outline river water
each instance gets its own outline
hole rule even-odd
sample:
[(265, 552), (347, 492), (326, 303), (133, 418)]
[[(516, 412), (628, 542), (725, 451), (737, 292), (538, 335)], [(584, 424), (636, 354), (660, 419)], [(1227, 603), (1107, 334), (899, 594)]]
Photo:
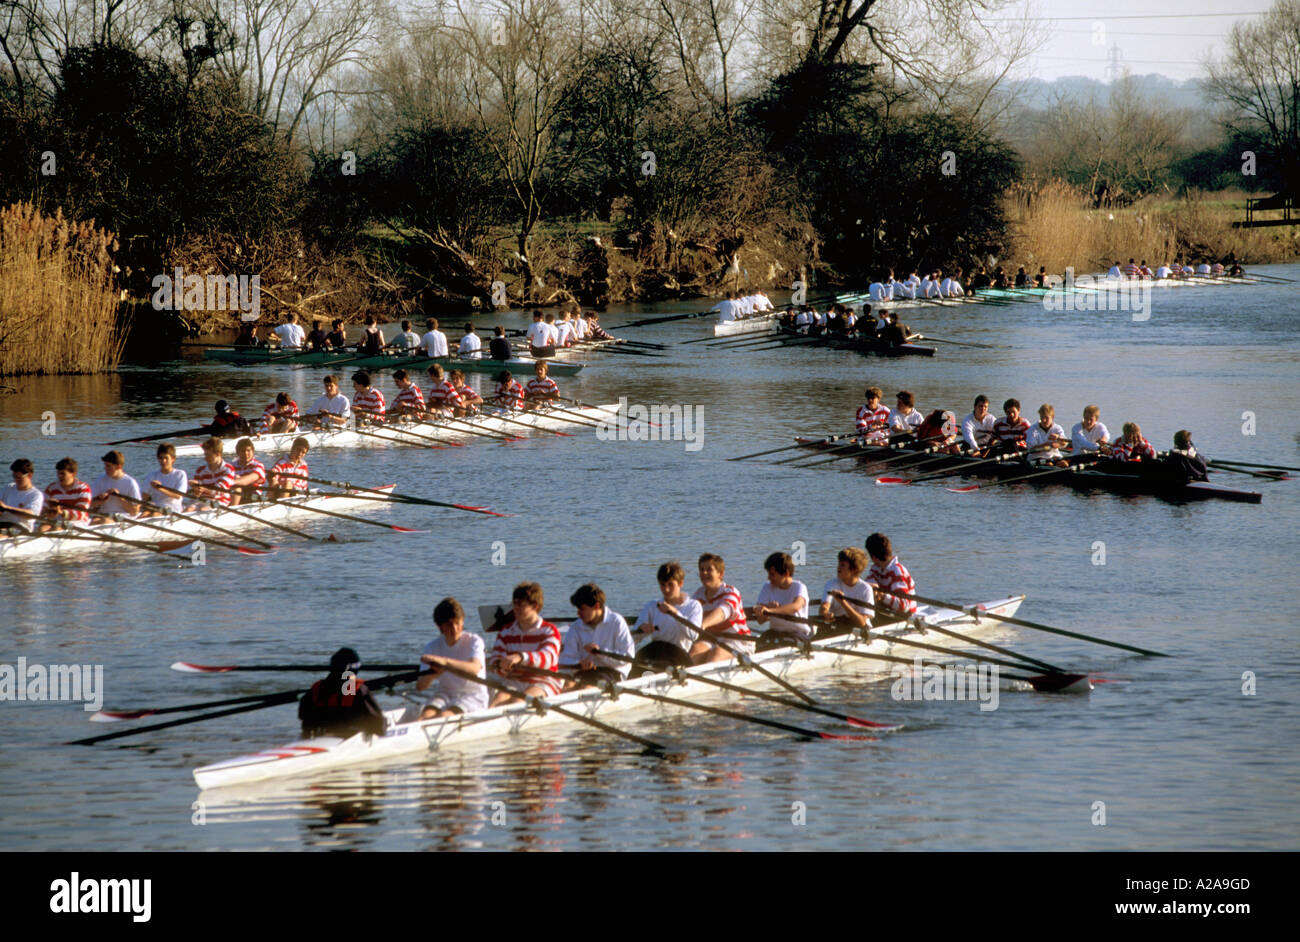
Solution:
[[(568, 594), (592, 579), (629, 615), (656, 594), (656, 565), (713, 550), (726, 557), (728, 578), (753, 602), (768, 552), (803, 549), (799, 575), (818, 596), (839, 549), (886, 531), (925, 595), (970, 602), (1026, 593), (1021, 616), (1175, 654), (1159, 660), (1016, 627), (998, 631), (1000, 644), (1109, 679), (1086, 697), (1003, 692), (995, 711), (970, 701), (894, 701), (889, 683), (830, 673), (803, 684), (829, 707), (907, 725), (879, 742), (808, 742), (708, 714), (633, 712), (617, 724), (686, 752), (680, 764), (651, 759), (593, 729), (542, 731), (393, 766), (347, 771), (226, 796), (196, 791), (193, 767), (292, 740), (296, 718), (286, 706), (83, 748), (58, 743), (99, 731), (78, 703), (0, 702), (0, 849), (342, 849), (1290, 849), (1296, 847), (1300, 694), (1296, 582), (1300, 484), (1220, 474), (1219, 481), (1265, 493), (1262, 506), (1215, 502), (1179, 505), (1150, 498), (1011, 486), (958, 495), (933, 486), (880, 488), (851, 461), (812, 468), (723, 459), (789, 443), (792, 434), (846, 432), (866, 385), (913, 390), (923, 412), (940, 405), (964, 416), (975, 394), (1054, 404), (1066, 429), (1095, 401), (1113, 432), (1132, 418), (1159, 448), (1184, 426), (1210, 456), (1300, 465), (1300, 283), (1156, 291), (1147, 320), (1116, 312), (1050, 312), (1033, 303), (906, 312), (905, 321), (938, 337), (1000, 344), (998, 350), (945, 345), (933, 361), (864, 359), (853, 353), (792, 349), (747, 353), (688, 344), (665, 360), (605, 354), (560, 387), (583, 401), (700, 406), (699, 441), (600, 441), (592, 431), (452, 449), (320, 449), (310, 457), (314, 474), (512, 511), (506, 519), (410, 506), (371, 515), (429, 531), (407, 535), (325, 519), (302, 526), (341, 543), (284, 542), (276, 555), (254, 559), (211, 548), (204, 567), (127, 550), (0, 566), (0, 663), (103, 665), (107, 707), (162, 706), (301, 686), (308, 675), (185, 676), (167, 669), (177, 658), (205, 663), (319, 661), (347, 643), (372, 662), (412, 660), (432, 635), (431, 606), (446, 594), (472, 605), (502, 602), (522, 579), (542, 582), (550, 615), (571, 615)], [(317, 393), (321, 370), (185, 363), (103, 377), (23, 379), (0, 402), (0, 456), (33, 458), (43, 487), (60, 456), (74, 455), (92, 480), (106, 440), (199, 424), (220, 397), (253, 417), (283, 388), (305, 406)], [(626, 336), (669, 343), (705, 336), (709, 322), (699, 318), (631, 330)], [(803, 725), (835, 730), (832, 721), (745, 699), (731, 707)], [(129, 473), (153, 468), (150, 447), (130, 451)], [(689, 304), (605, 315), (607, 325)], [(1265, 268), (1275, 276), (1300, 280), (1300, 265)]]

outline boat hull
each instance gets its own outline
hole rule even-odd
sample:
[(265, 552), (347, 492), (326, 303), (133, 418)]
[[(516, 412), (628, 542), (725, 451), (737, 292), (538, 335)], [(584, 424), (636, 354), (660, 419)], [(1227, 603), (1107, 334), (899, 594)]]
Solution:
[[(346, 366), (349, 371), (402, 368), (423, 371), (435, 363), (442, 364), (446, 370), (457, 369), (469, 373), (495, 373), (505, 368), (517, 376), (531, 375), (538, 360), (530, 358), (515, 358), (508, 360), (412, 357), (398, 354), (358, 357), (354, 351), (333, 352), (325, 351), (295, 354), (277, 350), (225, 348), (205, 348), (202, 356), (208, 361), (246, 366), (307, 366), (327, 369)], [(554, 358), (546, 359), (551, 376), (572, 376), (582, 370), (585, 364), (578, 362), (557, 362)]]

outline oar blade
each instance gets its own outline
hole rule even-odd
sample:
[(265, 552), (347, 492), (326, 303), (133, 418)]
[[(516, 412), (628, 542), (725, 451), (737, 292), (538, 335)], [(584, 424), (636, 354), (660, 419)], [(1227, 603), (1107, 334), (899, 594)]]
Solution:
[(1036, 692), (1064, 693), (1086, 693), (1094, 689), (1087, 674), (1051, 674), (1037, 675), (1026, 679)]
[(202, 665), (189, 662), (178, 661), (170, 664), (170, 669), (181, 672), (192, 673), (222, 673), (232, 671), (236, 668), (232, 666), (218, 666)]
[(880, 732), (895, 732), (904, 728), (904, 724), (899, 723), (895, 724), (885, 723), (867, 720), (851, 716), (846, 717), (847, 724), (854, 727), (870, 729)]
[(892, 476), (885, 476), (874, 479), (877, 486), (885, 486), (906, 485), (912, 483), (911, 479)]
[(980, 484), (972, 484), (958, 487), (946, 487), (945, 490), (955, 493), (969, 493), (980, 489)]
[(157, 712), (153, 710), (121, 711), (100, 710), (89, 717), (89, 721), (99, 723), (111, 723), (142, 718), (153, 715)]

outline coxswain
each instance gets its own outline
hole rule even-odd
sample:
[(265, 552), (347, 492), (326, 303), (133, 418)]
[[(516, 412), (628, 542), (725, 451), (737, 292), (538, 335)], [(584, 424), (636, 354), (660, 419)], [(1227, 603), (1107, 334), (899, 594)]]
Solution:
[(115, 449), (102, 455), (104, 473), (91, 482), (92, 500), (92, 513), (106, 518), (116, 514), (131, 516), (137, 515), (141, 499), (141, 493), (138, 482), (124, 471), (125, 460), (122, 452)]
[(894, 346), (909, 343), (910, 331), (908, 327), (898, 321), (897, 313), (893, 311), (882, 312), (882, 316), (888, 318), (887, 324), (878, 331), (878, 339)]
[(288, 456), (277, 462), (272, 468), (269, 474), (268, 498), (274, 500), (279, 500), (297, 493), (305, 493), (308, 488), (309, 467), (305, 459), (311, 447), (308, 439), (300, 436), (294, 439)]
[(448, 379), (460, 400), (461, 404), (462, 414), (472, 414), (477, 413), (484, 400), (467, 382), (466, 374), (462, 370), (457, 369), (449, 372)]
[(464, 328), (464, 334), (458, 345), (458, 353), (461, 358), (480, 359), (482, 352), (482, 340), (477, 334), (472, 323), (465, 323)]
[(1233, 262), (1227, 274), (1232, 277), (1244, 277), (1244, 269), (1240, 263), (1233, 261)]
[(324, 394), (315, 400), (307, 417), (314, 418), (317, 427), (339, 428), (345, 426), (352, 414), (350, 400), (340, 392), (337, 378), (333, 375), (327, 375), (323, 380)]
[(993, 429), (996, 421), (989, 409), (989, 398), (981, 393), (974, 401), (973, 410), (961, 422), (961, 436), (966, 450), (969, 454), (983, 456), (993, 440)]
[[(197, 498), (212, 500), (224, 506), (229, 505), (232, 497), (231, 487), (236, 475), (233, 466), (223, 459), (223, 443), (220, 438), (210, 437), (202, 443), (203, 462), (190, 477), (190, 495)], [(207, 509), (201, 504), (196, 504), (187, 508), (187, 512)]]
[(1039, 421), (1028, 429), (1025, 441), (1031, 461), (1049, 463), (1065, 468), (1067, 464), (1059, 448), (1069, 445), (1071, 440), (1067, 437), (1062, 427), (1054, 421), (1054, 408), (1051, 404), (1045, 403), (1038, 408)]
[(421, 344), (420, 336), (413, 331), (413, 324), (409, 319), (405, 319), (400, 322), (400, 331), (394, 337), (389, 346), (394, 349), (409, 356), (415, 356)]
[(854, 628), (870, 628), (870, 615), (874, 607), (874, 594), (871, 584), (862, 579), (862, 575), (868, 564), (868, 557), (864, 551), (855, 547), (846, 547), (837, 554), (837, 575), (824, 585), (820, 607), (820, 617), (826, 621), (843, 619)]
[(1009, 398), (1003, 404), (1004, 415), (996, 419), (992, 430), (994, 441), (989, 453), (1004, 454), (1024, 450), (1026, 446), (1026, 438), (1030, 423), (1020, 414), (1021, 405), (1017, 399)]
[(494, 394), (494, 401), (499, 405), (507, 409), (517, 410), (523, 408), (525, 400), (525, 391), (523, 386), (513, 378), (509, 370), (502, 370), (493, 378), (497, 384)]
[(917, 444), (938, 453), (955, 454), (960, 451), (958, 444), (959, 430), (954, 413), (948, 410), (936, 409), (926, 416), (920, 425), (916, 428), (915, 439)]
[(548, 364), (542, 360), (534, 366), (535, 377), (526, 384), (525, 391), (525, 409), (535, 409), (547, 403), (553, 403), (559, 399), (559, 389), (554, 380), (548, 377)]
[(325, 336), (326, 346), (333, 349), (342, 351), (348, 344), (346, 329), (342, 319), (334, 319), (331, 324), (331, 331)]
[(241, 324), (240, 331), (232, 344), (236, 349), (258, 348), (265, 347), (265, 342), (257, 336), (258, 326), (255, 322), (246, 322)]
[(924, 417), (914, 406), (914, 395), (909, 391), (904, 390), (896, 393), (896, 407), (890, 411), (888, 422), (888, 430), (891, 436), (913, 436), (917, 428), (924, 422)]
[(29, 459), (19, 458), (11, 464), (12, 483), (0, 491), (0, 529), (28, 532), (33, 532), (44, 505), (44, 493), (32, 484), (34, 465)]
[(576, 669), (576, 677), (565, 682), (565, 689), (597, 685), (603, 682), (617, 682), (626, 678), (631, 668), (631, 661), (603, 656), (596, 651), (606, 651), (630, 658), (635, 655), (635, 644), (623, 615), (607, 609), (605, 592), (593, 582), (579, 587), (569, 599), (579, 615), (570, 625), (564, 639), (559, 661), (565, 671)]
[(422, 651), (420, 662), (428, 670), (417, 680), (417, 691), (424, 691), (432, 687), (429, 697), (419, 716), (420, 720), (454, 716), (488, 709), (489, 691), (485, 685), (444, 671), (445, 666), (486, 679), (486, 653), (484, 640), (480, 635), (464, 632), (464, 610), (455, 598), (449, 597), (441, 600), (433, 609), (432, 617), (439, 633)]
[(503, 361), (512, 359), (513, 353), (510, 342), (506, 335), (504, 326), (497, 325), (494, 330), (494, 336), (489, 340), (488, 355), (490, 359)]
[(357, 371), (351, 378), (354, 390), (351, 407), (358, 424), (383, 424), (386, 412), (386, 403), (384, 395), (378, 388), (373, 386), (370, 375), (364, 371)]
[(662, 598), (646, 603), (636, 620), (635, 631), (649, 635), (651, 640), (636, 655), (638, 672), (645, 670), (658, 670), (665, 666), (692, 666), (690, 652), (695, 642), (695, 635), (672, 616), (676, 614), (698, 628), (703, 619), (703, 610), (700, 602), (684, 592), (685, 574), (682, 566), (674, 561), (659, 565), (657, 572), (657, 579)]
[[(92, 491), (90, 485), (77, 478), (78, 463), (70, 457), (65, 457), (56, 463), (56, 480), (45, 488), (42, 515), (56, 521), (63, 520), (75, 523), (86, 523), (90, 520), (89, 512), (91, 507)], [(48, 524), (41, 529), (51, 529)]]
[(264, 412), (258, 434), (275, 433), (290, 433), (298, 430), (299, 408), (295, 401), (285, 392), (280, 392), (273, 403), (269, 405)]
[(235, 448), (235, 460), (232, 464), (235, 476), (231, 484), (230, 506), (250, 503), (260, 498), (267, 481), (267, 472), (264, 464), (256, 458), (253, 442), (248, 437), (237, 441)]
[(398, 391), (388, 411), (388, 415), (421, 415), (427, 411), (425, 401), (420, 388), (410, 378), (406, 370), (398, 368), (393, 375), (393, 379)]
[(916, 602), (907, 597), (915, 593), (915, 584), (909, 572), (898, 559), (887, 536), (878, 532), (870, 535), (865, 542), (865, 548), (872, 562), (866, 579), (873, 588), (877, 606), (889, 609), (895, 614), (914, 615), (916, 610)]
[(1091, 452), (1105, 452), (1109, 450), (1109, 431), (1100, 420), (1100, 408), (1095, 405), (1088, 405), (1083, 410), (1081, 422), (1075, 424), (1071, 431), (1071, 443), (1074, 451), (1079, 454)]
[(759, 624), (769, 624), (763, 636), (764, 647), (791, 639), (810, 640), (813, 634), (813, 627), (801, 621), (793, 621), (781, 616), (808, 619), (809, 593), (805, 584), (794, 578), (795, 567), (790, 553), (774, 552), (763, 561), (767, 580), (760, 589), (752, 615)]
[(149, 476), (148, 487), (143, 495), (148, 503), (145, 512), (154, 509), (158, 512), (182, 513), (184, 508), (183, 497), (189, 488), (189, 479), (185, 471), (175, 467), (176, 450), (173, 444), (165, 443), (158, 446), (156, 453), (156, 458), (159, 468)]
[(541, 613), (544, 602), (542, 587), (536, 582), (523, 582), (515, 587), (512, 594), (513, 620), (499, 632), (487, 664), (514, 693), (496, 692), (490, 702), (493, 707), (516, 701), (528, 696), (545, 697), (561, 692), (562, 680), (550, 673), (556, 670), (561, 646), (561, 635), (556, 625), (542, 618)]
[(1208, 481), (1208, 467), (1206, 461), (1192, 444), (1191, 432), (1184, 429), (1176, 432), (1174, 436), (1174, 448), (1159, 461), (1161, 469), (1171, 482), (1180, 485), (1195, 481)]
[(203, 428), (206, 433), (213, 436), (223, 438), (236, 438), (252, 434), (253, 430), (247, 420), (242, 417), (238, 412), (231, 409), (227, 401), (223, 399), (216, 402), (214, 418)]
[(613, 335), (607, 332), (598, 322), (598, 315), (594, 310), (587, 314), (589, 336), (593, 340), (611, 340), (616, 339)]
[(439, 321), (435, 318), (427, 318), (426, 323), (426, 331), (421, 338), (424, 356), (432, 359), (441, 358), (447, 358), (449, 354), (448, 342), (445, 334), (439, 328)]
[(732, 659), (734, 650), (752, 654), (752, 642), (729, 639), (725, 643), (729, 650), (709, 639), (707, 635), (722, 633), (749, 636), (751, 632), (748, 626), (741, 595), (738, 589), (724, 582), (725, 562), (718, 554), (706, 553), (699, 557), (698, 570), (701, 584), (692, 597), (702, 605), (703, 613), (700, 625), (704, 635), (693, 642), (691, 653), (692, 663), (699, 664)]
[(1139, 424), (1132, 422), (1126, 422), (1122, 427), (1122, 436), (1112, 444), (1110, 451), (1110, 458), (1115, 461), (1125, 463), (1136, 463), (1145, 460), (1154, 460), (1156, 456), (1155, 448), (1143, 437)]
[(554, 348), (551, 342), (551, 335), (540, 310), (533, 310), (533, 321), (526, 331), (526, 337), (530, 355), (534, 357), (548, 357), (554, 355)]
[(384, 715), (367, 686), (355, 673), (362, 667), (359, 656), (353, 648), (343, 647), (331, 657), (328, 675), (315, 683), (300, 699), (298, 713), (304, 737), (311, 738), (327, 736), (345, 739), (360, 733), (372, 736), (382, 736), (386, 727)]
[(291, 311), (285, 314), (283, 323), (274, 328), (273, 332), (280, 341), (280, 348), (286, 350), (301, 350), (305, 341), (305, 330), (297, 323), (298, 315)]
[(328, 348), (327, 334), (323, 327), (323, 322), (318, 319), (314, 319), (312, 323), (312, 330), (307, 334), (305, 342), (307, 350), (312, 351), (320, 351)]

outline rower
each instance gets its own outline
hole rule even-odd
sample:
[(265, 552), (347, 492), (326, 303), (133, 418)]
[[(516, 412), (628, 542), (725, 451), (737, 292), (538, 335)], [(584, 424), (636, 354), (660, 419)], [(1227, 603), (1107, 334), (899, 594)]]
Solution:
[(369, 736), (382, 736), (386, 727), (384, 715), (365, 683), (355, 674), (361, 667), (360, 657), (353, 648), (343, 647), (331, 657), (328, 675), (315, 683), (300, 699), (298, 713), (304, 737), (313, 738), (324, 736), (348, 738), (361, 732)]
[(455, 391), (461, 403), (462, 414), (477, 414), (484, 400), (475, 390), (468, 385), (466, 374), (461, 370), (457, 369), (449, 372), (448, 379)]
[(916, 610), (916, 603), (907, 597), (915, 593), (915, 584), (909, 572), (898, 559), (887, 536), (878, 532), (870, 535), (865, 542), (865, 548), (872, 561), (866, 580), (873, 586), (878, 607), (888, 608), (896, 615), (913, 615)]
[[(224, 506), (230, 504), (232, 495), (230, 489), (236, 475), (233, 466), (222, 458), (223, 442), (220, 438), (211, 437), (202, 443), (203, 462), (190, 477), (190, 492), (192, 496), (214, 500)], [(187, 508), (187, 513), (206, 508), (197, 504)]]
[(124, 455), (114, 448), (102, 456), (104, 473), (91, 483), (92, 499), (92, 510), (96, 515), (107, 517), (117, 514), (132, 516), (137, 515), (141, 494), (138, 482), (124, 471)]
[(388, 415), (422, 415), (427, 411), (425, 401), (420, 389), (410, 378), (406, 370), (398, 368), (393, 375), (393, 380), (399, 390), (388, 410)]
[(972, 274), (969, 284), (970, 293), (975, 294), (980, 289), (991, 287), (993, 283), (993, 279), (989, 276), (985, 268), (981, 265), (978, 270)]
[(896, 406), (889, 414), (887, 427), (891, 437), (900, 435), (913, 436), (916, 430), (923, 422), (924, 418), (920, 412), (914, 408), (914, 395), (909, 391), (904, 390), (897, 393), (896, 398)]
[(294, 439), (288, 456), (277, 462), (272, 468), (269, 474), (268, 499), (279, 500), (297, 493), (307, 493), (309, 469), (305, 459), (311, 447), (308, 439), (300, 436)]
[(676, 614), (698, 628), (704, 618), (701, 603), (684, 592), (685, 574), (682, 566), (675, 561), (662, 564), (656, 572), (662, 599), (647, 602), (638, 616), (634, 630), (649, 635), (651, 640), (636, 655), (638, 673), (648, 670), (659, 670), (664, 665), (687, 667), (692, 665), (690, 651), (694, 644), (695, 636), (671, 615)]
[(599, 325), (597, 312), (591, 310), (587, 316), (589, 333), (592, 340), (612, 340), (616, 338)]
[(519, 700), (526, 696), (545, 697), (561, 692), (561, 679), (544, 673), (556, 670), (561, 646), (561, 636), (557, 626), (541, 617), (544, 600), (542, 587), (534, 582), (524, 582), (516, 586), (512, 594), (513, 620), (499, 632), (487, 664), (514, 693), (499, 691), (493, 695), (490, 706), (494, 707)]
[(868, 291), (869, 298), (872, 303), (880, 303), (892, 300), (892, 291), (888, 289), (882, 281), (878, 279), (870, 284)]
[(236, 460), (232, 464), (235, 476), (231, 483), (231, 493), (230, 506), (249, 503), (260, 497), (267, 480), (267, 473), (264, 464), (256, 459), (253, 442), (247, 437), (238, 441), (235, 447)]
[(348, 345), (346, 330), (342, 319), (334, 319), (331, 323), (331, 330), (325, 337), (326, 346), (336, 350), (342, 350)]
[(813, 319), (809, 305), (803, 305), (794, 319), (794, 328), (802, 333), (807, 333), (813, 323)]
[(362, 336), (356, 346), (358, 357), (370, 357), (383, 356), (386, 343), (384, 335), (374, 315), (365, 316)]
[(1021, 405), (1017, 399), (1009, 398), (1003, 404), (1004, 415), (996, 419), (992, 430), (994, 442), (989, 454), (1004, 454), (1024, 450), (1026, 446), (1025, 438), (1029, 430), (1029, 423), (1020, 413)]
[(214, 407), (215, 413), (213, 420), (204, 427), (204, 431), (210, 435), (222, 438), (235, 438), (252, 434), (252, 429), (247, 420), (242, 417), (238, 412), (231, 409), (227, 401), (223, 399), (216, 402)]
[(1045, 403), (1038, 408), (1039, 421), (1027, 431), (1025, 443), (1030, 452), (1029, 461), (1052, 464), (1067, 468), (1068, 464), (1063, 457), (1059, 447), (1070, 445), (1070, 440), (1066, 436), (1062, 427), (1054, 421), (1054, 408), (1051, 404)]
[(435, 363), (427, 370), (429, 378), (428, 393), (426, 398), (427, 410), (430, 414), (442, 416), (460, 414), (463, 410), (463, 404), (454, 385), (445, 378), (444, 370), (441, 364)]
[(1172, 274), (1172, 270), (1167, 262), (1157, 267), (1154, 276), (1154, 280), (1164, 280), (1169, 278)]
[(273, 433), (287, 433), (296, 431), (298, 427), (299, 409), (295, 401), (285, 392), (280, 392), (273, 403), (269, 405), (264, 412), (258, 434)]
[(555, 326), (557, 331), (556, 340), (557, 347), (563, 348), (572, 347), (574, 339), (572, 325), (569, 319), (569, 313), (567, 310), (562, 312), (558, 321)]
[(1216, 261), (1211, 267), (1211, 274), (1215, 277), (1220, 277), (1224, 274), (1225, 268), (1222, 262)]
[(765, 293), (761, 290), (756, 290), (753, 295), (753, 312), (756, 314), (768, 313), (774, 311), (774, 307), (771, 301)]
[(726, 642), (731, 651), (708, 639), (706, 635), (720, 633), (750, 635), (741, 595), (735, 587), (724, 582), (725, 562), (718, 554), (706, 553), (699, 556), (698, 569), (701, 586), (692, 596), (701, 604), (703, 611), (700, 626), (704, 635), (693, 643), (690, 655), (694, 664), (709, 663), (733, 658), (732, 650), (752, 654), (752, 642), (730, 640)]
[(535, 364), (535, 378), (529, 381), (525, 388), (525, 409), (535, 409), (546, 403), (554, 403), (559, 397), (559, 389), (554, 380), (548, 377), (548, 363), (541, 361)]
[(1034, 280), (1035, 286), (1039, 288), (1047, 288), (1047, 275), (1045, 266), (1040, 266), (1039, 272), (1035, 275)]
[(595, 654), (597, 650), (612, 652), (630, 658), (635, 654), (635, 645), (623, 615), (607, 609), (605, 592), (592, 582), (579, 587), (569, 599), (579, 617), (571, 623), (565, 637), (559, 660), (567, 670), (577, 666), (577, 677), (565, 681), (565, 689), (596, 685), (602, 682), (618, 682), (626, 678), (632, 662)]
[(726, 292), (723, 297), (710, 311), (719, 313), (718, 322), (723, 324), (739, 319), (737, 307), (734, 300), (735, 292)]
[(1109, 270), (1107, 274), (1107, 278), (1117, 280), (1123, 278), (1123, 272), (1119, 261), (1115, 260), (1113, 265)]
[(352, 414), (349, 398), (340, 393), (337, 377), (328, 374), (323, 380), (324, 394), (313, 403), (309, 416), (314, 418), (316, 427), (339, 428), (345, 425)]
[(1115, 461), (1125, 463), (1136, 463), (1146, 460), (1154, 460), (1156, 456), (1155, 448), (1143, 436), (1139, 425), (1134, 422), (1126, 422), (1122, 428), (1123, 435), (1110, 448), (1110, 458)]
[(258, 326), (255, 322), (246, 322), (241, 324), (240, 331), (232, 344), (236, 349), (261, 348), (266, 346), (265, 342), (257, 336)]
[(1139, 276), (1144, 280), (1154, 279), (1154, 274), (1152, 270), (1148, 265), (1147, 261), (1143, 259), (1139, 267)]
[(576, 342), (586, 342), (588, 333), (588, 323), (580, 309), (573, 313), (572, 321), (573, 325), (574, 337)]
[(930, 300), (941, 298), (942, 292), (942, 288), (940, 278), (941, 273), (938, 270), (928, 273), (921, 283), (921, 291), (924, 298)]
[[(189, 485), (188, 476), (185, 471), (175, 467), (176, 450), (173, 444), (165, 443), (158, 446), (156, 453), (159, 470), (149, 476), (149, 486), (144, 495), (147, 505), (143, 510), (145, 513), (169, 511), (173, 513), (183, 513), (183, 495), (187, 492)], [(161, 490), (161, 486), (178, 493), (171, 493)]]
[(439, 321), (435, 318), (428, 318), (426, 322), (426, 332), (421, 339), (423, 347), (423, 356), (430, 358), (446, 358), (450, 355), (446, 336), (439, 328)]
[(386, 402), (383, 394), (378, 388), (373, 387), (370, 375), (364, 371), (358, 371), (351, 377), (354, 390), (354, 396), (352, 402), (352, 410), (355, 414), (358, 427), (364, 424), (382, 424), (386, 410)]
[(1199, 453), (1192, 443), (1190, 431), (1184, 429), (1176, 432), (1174, 436), (1174, 447), (1160, 462), (1161, 469), (1172, 483), (1180, 485), (1195, 481), (1208, 481), (1208, 470), (1206, 461)]
[(910, 300), (915, 300), (921, 292), (923, 283), (914, 268), (909, 275), (902, 283), (902, 288), (904, 296)]
[(301, 350), (305, 340), (305, 330), (297, 323), (298, 317), (295, 312), (290, 311), (285, 314), (283, 323), (274, 328), (273, 332), (279, 340), (281, 349), (286, 350)]
[(525, 395), (524, 387), (516, 381), (508, 370), (502, 370), (493, 378), (497, 384), (494, 395), (494, 402), (506, 409), (517, 410), (524, 407)]
[(951, 277), (944, 278), (941, 283), (941, 296), (948, 298), (959, 297), (965, 294), (961, 281), (962, 273), (962, 269), (958, 268)]
[(1024, 289), (1030, 287), (1030, 279), (1024, 266), (1020, 266), (1014, 279), (1014, 287), (1018, 289)]
[(974, 401), (973, 410), (963, 420), (961, 426), (961, 435), (967, 451), (973, 455), (983, 455), (993, 440), (993, 431), (995, 420), (989, 409), (989, 398), (981, 393)]
[(449, 717), (486, 710), (489, 702), (488, 688), (483, 684), (445, 672), (443, 668), (448, 666), (485, 679), (485, 643), (480, 635), (464, 632), (464, 609), (455, 598), (449, 597), (441, 600), (433, 609), (432, 618), (440, 634), (429, 642), (422, 651), (420, 662), (428, 670), (417, 680), (417, 691), (435, 686), (419, 716), (420, 720)]
[(526, 337), (530, 355), (534, 357), (548, 357), (554, 355), (554, 350), (549, 330), (543, 318), (542, 312), (538, 309), (533, 311), (533, 320), (526, 332)]
[(784, 552), (776, 552), (769, 555), (764, 562), (767, 580), (761, 588), (753, 610), (755, 620), (760, 624), (771, 623), (761, 640), (760, 648), (782, 644), (792, 638), (809, 641), (813, 635), (813, 628), (805, 623), (786, 619), (780, 616), (792, 616), (803, 619), (808, 619), (809, 593), (805, 584), (794, 578), (795, 566), (791, 556)]
[(35, 465), (28, 459), (22, 458), (14, 461), (11, 465), (13, 482), (0, 491), (0, 512), (0, 529), (33, 532), (38, 518), (44, 507), (44, 494), (31, 483)]
[(459, 343), (458, 351), (461, 358), (477, 359), (481, 357), (482, 347), (482, 341), (476, 333), (472, 323), (466, 323), (464, 327), (465, 332)]
[(1208, 262), (1203, 261), (1196, 266), (1196, 275), (1203, 277), (1211, 275), (1211, 267)]
[(910, 334), (909, 328), (898, 321), (897, 313), (893, 311), (881, 311), (882, 316), (887, 318), (887, 324), (878, 331), (878, 339), (893, 346), (904, 344), (908, 342)]
[(421, 345), (420, 336), (413, 331), (410, 319), (403, 319), (400, 324), (401, 329), (389, 346), (410, 356), (414, 356)]
[(1071, 431), (1071, 442), (1073, 450), (1077, 453), (1104, 452), (1109, 450), (1109, 432), (1105, 425), (1099, 421), (1100, 409), (1095, 405), (1088, 405), (1083, 410), (1081, 422), (1074, 425)]
[(1227, 274), (1232, 277), (1240, 277), (1244, 276), (1244, 269), (1241, 264), (1234, 260)]
[(549, 336), (549, 345), (551, 349), (550, 357), (554, 355), (554, 348), (561, 346), (560, 339), (559, 330), (556, 325), (555, 313), (551, 312), (547, 312), (544, 319)]
[(507, 337), (503, 326), (497, 325), (494, 331), (494, 336), (490, 339), (488, 349), (488, 358), (495, 360), (508, 360), (512, 358), (513, 354), (510, 343)]
[(310, 351), (318, 351), (326, 349), (328, 345), (327, 335), (323, 328), (323, 322), (318, 319), (314, 319), (312, 329), (307, 335), (305, 341), (306, 348)]
[(837, 554), (837, 575), (825, 584), (822, 596), (820, 615), (823, 620), (844, 619), (857, 629), (870, 628), (870, 613), (874, 606), (874, 596), (872, 585), (860, 577), (868, 564), (868, 557), (864, 551), (855, 547), (846, 547)]
[(1125, 279), (1132, 280), (1136, 279), (1140, 277), (1141, 271), (1134, 258), (1131, 256), (1127, 263), (1123, 268), (1123, 275)]
[(77, 478), (78, 464), (72, 457), (66, 457), (59, 460), (56, 465), (56, 479), (44, 491), (43, 514), (56, 520), (65, 520), (77, 523), (85, 523), (89, 521), (89, 512), (91, 507), (92, 491), (91, 486)]

